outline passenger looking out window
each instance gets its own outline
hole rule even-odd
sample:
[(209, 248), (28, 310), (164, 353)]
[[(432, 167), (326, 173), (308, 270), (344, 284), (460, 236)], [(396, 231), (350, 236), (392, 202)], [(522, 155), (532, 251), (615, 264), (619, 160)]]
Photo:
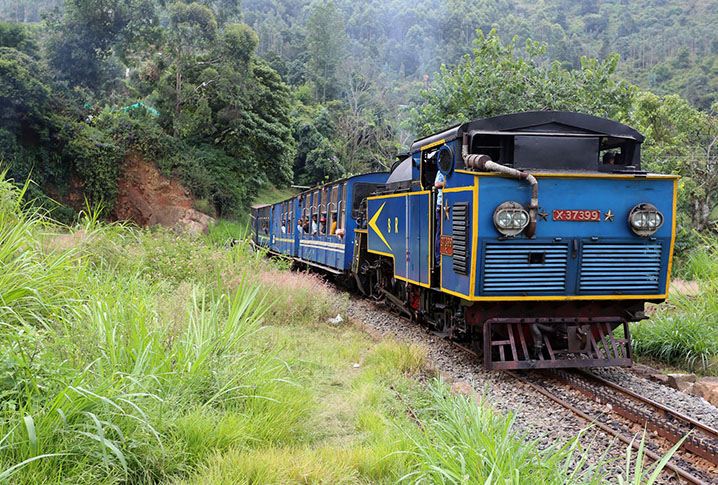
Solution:
[(331, 222), (330, 233), (332, 235), (336, 235), (337, 225), (337, 213), (333, 213), (331, 217), (332, 223)]

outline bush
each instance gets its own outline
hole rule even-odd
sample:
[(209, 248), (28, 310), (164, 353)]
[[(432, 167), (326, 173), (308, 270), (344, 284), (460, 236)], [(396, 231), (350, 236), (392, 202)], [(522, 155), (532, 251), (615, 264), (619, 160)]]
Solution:
[(655, 315), (650, 321), (634, 325), (632, 331), (634, 352), (638, 355), (652, 357), (666, 364), (685, 368), (692, 371), (708, 372), (712, 359), (718, 356), (718, 326), (714, 319), (705, 315), (677, 314), (665, 314)]

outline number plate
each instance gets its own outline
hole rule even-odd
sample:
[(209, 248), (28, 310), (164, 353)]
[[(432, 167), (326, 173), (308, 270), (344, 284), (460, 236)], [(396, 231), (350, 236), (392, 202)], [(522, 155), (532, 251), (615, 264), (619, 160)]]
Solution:
[(600, 210), (553, 210), (553, 221), (567, 221), (590, 222), (600, 222), (601, 214)]
[(441, 236), (440, 241), (440, 254), (449, 256), (453, 256), (453, 236)]

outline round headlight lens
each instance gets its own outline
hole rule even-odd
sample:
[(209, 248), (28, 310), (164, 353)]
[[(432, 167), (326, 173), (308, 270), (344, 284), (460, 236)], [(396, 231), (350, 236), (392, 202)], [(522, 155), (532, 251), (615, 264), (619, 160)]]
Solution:
[(516, 212), (514, 215), (514, 221), (517, 225), (519, 227), (525, 227), (528, 223), (529, 216), (528, 215), (525, 211), (519, 211), (521, 212)]
[(629, 224), (633, 232), (639, 236), (646, 237), (653, 235), (662, 225), (664, 221), (664, 218), (661, 212), (654, 206), (648, 203), (642, 203), (634, 207), (629, 214)]
[(498, 213), (497, 218), (497, 224), (502, 228), (510, 228), (513, 222), (512, 218), (512, 214), (507, 210), (503, 210)]
[(498, 206), (494, 213), (494, 223), (496, 228), (502, 235), (511, 237), (520, 233), (528, 224), (529, 220), (529, 216), (526, 210), (518, 202), (508, 201)]

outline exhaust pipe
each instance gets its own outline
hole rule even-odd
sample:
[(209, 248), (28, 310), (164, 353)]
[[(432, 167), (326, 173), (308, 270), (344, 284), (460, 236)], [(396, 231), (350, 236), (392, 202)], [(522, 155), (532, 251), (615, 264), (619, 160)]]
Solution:
[(538, 207), (538, 184), (536, 178), (532, 175), (526, 172), (499, 164), (492, 161), (490, 156), (483, 154), (468, 154), (468, 135), (464, 132), (462, 144), (462, 157), (466, 167), (473, 169), (490, 172), (504, 174), (520, 180), (526, 180), (532, 187), (532, 193), (530, 203), (528, 207), (529, 219), (529, 223), (525, 232), (526, 236), (530, 238), (535, 235)]

